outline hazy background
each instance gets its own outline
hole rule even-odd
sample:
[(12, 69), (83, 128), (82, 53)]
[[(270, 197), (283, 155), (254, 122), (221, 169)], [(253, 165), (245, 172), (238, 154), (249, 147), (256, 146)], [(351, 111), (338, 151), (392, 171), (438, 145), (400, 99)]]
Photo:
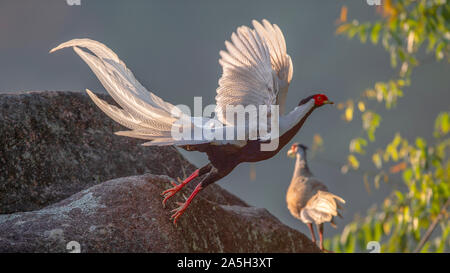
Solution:
[[(380, 47), (335, 35), (336, 22), (342, 5), (348, 6), (349, 18), (370, 20), (375, 18), (375, 8), (366, 4), (366, 0), (354, 1), (321, 0), (271, 1), (119, 1), (81, 0), (81, 6), (68, 6), (65, 0), (30, 1), (12, 0), (0, 0), (0, 92), (14, 92), (34, 90), (64, 90), (81, 91), (87, 88), (97, 92), (106, 92), (88, 67), (73, 51), (68, 49), (49, 55), (48, 51), (60, 43), (73, 38), (91, 38), (104, 43), (118, 54), (144, 86), (171, 103), (193, 106), (193, 96), (202, 96), (204, 105), (214, 103), (215, 91), (221, 72), (218, 62), (219, 50), (224, 49), (224, 42), (239, 25), (251, 25), (251, 19), (266, 19), (279, 25), (285, 35), (288, 51), (293, 61), (294, 75), (288, 96), (287, 110), (294, 108), (302, 98), (318, 91), (325, 92), (334, 102), (341, 102), (351, 97), (358, 98), (361, 92), (376, 82), (391, 79), (395, 75), (389, 64), (389, 55)], [(339, 229), (333, 230), (327, 224), (326, 231), (328, 235), (341, 231), (344, 225), (357, 213), (364, 215), (367, 208), (384, 197), (396, 183), (381, 185), (380, 189), (368, 194), (363, 183), (362, 172), (373, 170), (372, 163), (363, 160), (360, 172), (341, 175), (340, 168), (346, 161), (349, 140), (361, 131), (360, 120), (348, 124), (341, 119), (341, 112), (334, 107), (322, 107), (310, 117), (294, 140), (311, 146), (313, 134), (318, 133), (324, 138), (325, 151), (310, 159), (310, 167), (315, 175), (325, 182), (331, 191), (347, 200), (344, 220), (338, 220)], [(412, 86), (405, 90), (406, 97), (401, 99), (395, 109), (386, 112), (381, 105), (378, 110), (383, 116), (382, 127), (377, 132), (377, 143), (384, 145), (392, 139), (394, 132), (399, 131), (405, 136), (423, 135), (427, 140), (431, 140), (430, 130), (439, 111), (449, 109), (450, 93), (449, 66), (443, 62), (436, 65), (431, 58), (413, 72)], [(256, 180), (250, 181), (250, 164), (242, 164), (218, 183), (253, 206), (266, 208), (283, 222), (309, 235), (306, 226), (289, 214), (285, 204), (285, 193), (292, 175), (294, 160), (286, 158), (287, 147), (270, 160), (255, 164)], [(203, 154), (182, 152), (190, 161), (199, 166), (208, 162)]]

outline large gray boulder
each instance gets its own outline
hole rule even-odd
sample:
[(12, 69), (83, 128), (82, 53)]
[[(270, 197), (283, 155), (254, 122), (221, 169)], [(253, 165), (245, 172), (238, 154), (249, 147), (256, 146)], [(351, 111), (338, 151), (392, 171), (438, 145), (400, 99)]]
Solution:
[[(188, 176), (195, 169), (172, 147), (144, 147), (139, 145), (142, 141), (114, 135), (113, 132), (124, 129), (103, 114), (83, 92), (30, 92), (21, 94), (0, 94), (0, 215), (0, 248), (0, 252), (67, 252), (69, 242), (79, 242), (81, 252), (318, 252), (318, 248), (303, 234), (284, 225), (264, 209), (250, 207), (243, 201), (213, 183), (198, 195), (176, 226), (169, 220), (175, 201), (182, 201), (183, 195), (189, 195), (198, 180), (190, 183), (170, 201), (167, 208), (162, 207), (160, 193), (171, 186), (169, 180)], [(100, 95), (102, 99), (112, 102), (110, 96)]]
[(176, 201), (182, 201), (182, 194), (189, 195), (190, 189), (183, 190), (171, 200), (167, 208), (162, 208), (160, 192), (170, 186), (170, 178), (166, 176), (157, 176), (148, 174), (146, 175), (115, 179), (94, 186), (58, 203), (37, 211), (0, 215), (0, 252), (68, 252), (67, 247), (71, 244), (79, 244), (81, 252), (319, 252), (318, 248), (303, 234), (284, 225), (264, 209), (250, 207), (218, 186), (213, 184), (199, 194), (175, 226), (169, 218)]
[[(175, 178), (184, 176), (185, 172), (189, 173), (194, 168), (172, 147), (145, 147), (139, 144), (144, 141), (126, 137), (118, 136), (112, 133), (125, 129), (107, 117), (90, 99), (84, 92), (51, 92), (46, 91), (17, 94), (0, 94), (0, 214), (38, 209), (61, 200), (91, 186), (113, 178), (148, 173), (168, 175)], [(99, 95), (103, 99), (112, 102), (108, 95)]]

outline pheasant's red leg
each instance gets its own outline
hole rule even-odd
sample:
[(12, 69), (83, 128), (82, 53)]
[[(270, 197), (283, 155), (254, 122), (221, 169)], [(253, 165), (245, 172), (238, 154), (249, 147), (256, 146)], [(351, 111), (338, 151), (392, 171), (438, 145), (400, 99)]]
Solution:
[(312, 223), (308, 223), (310, 224), (307, 224), (311, 234), (311, 239), (313, 243), (316, 243), (315, 233), (314, 232), (314, 228)]
[(202, 188), (202, 183), (200, 182), (196, 187), (192, 193), (189, 197), (185, 202), (186, 203), (179, 203), (180, 205), (181, 206), (176, 209), (172, 210), (172, 212), (176, 212), (171, 216), (171, 219), (174, 219), (174, 224), (176, 224), (177, 219), (182, 215), (194, 198)]
[(323, 245), (323, 223), (318, 225), (319, 232), (320, 248), (323, 252), (333, 253), (333, 251), (326, 250)]
[(188, 183), (198, 176), (199, 176), (199, 169), (198, 169), (193, 173), (186, 179), (181, 183), (177, 185), (178, 184), (173, 183), (174, 187), (171, 188), (161, 193), (161, 195), (163, 195), (165, 197), (163, 201), (162, 202), (164, 206), (166, 202), (166, 201), (174, 195), (179, 191)]

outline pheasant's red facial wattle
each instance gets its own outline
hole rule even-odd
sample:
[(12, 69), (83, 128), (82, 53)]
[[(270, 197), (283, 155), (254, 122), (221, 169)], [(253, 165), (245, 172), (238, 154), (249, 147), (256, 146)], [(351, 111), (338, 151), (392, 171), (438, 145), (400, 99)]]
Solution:
[(297, 152), (298, 146), (297, 144), (293, 144), (291, 147), (291, 149), (294, 153)]
[(316, 106), (321, 106), (325, 104), (333, 104), (333, 102), (329, 101), (328, 97), (326, 95), (322, 94), (317, 94), (313, 96), (314, 101)]
[(298, 145), (297, 143), (294, 143), (288, 151), (287, 154), (288, 157), (294, 157), (295, 159), (295, 154), (297, 153)]

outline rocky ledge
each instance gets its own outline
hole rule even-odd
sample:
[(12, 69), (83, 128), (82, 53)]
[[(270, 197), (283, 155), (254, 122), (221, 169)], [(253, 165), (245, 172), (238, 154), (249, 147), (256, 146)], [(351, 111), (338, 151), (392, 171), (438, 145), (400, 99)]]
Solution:
[(318, 252), (317, 247), (303, 234), (284, 225), (264, 209), (250, 207), (215, 184), (205, 189), (196, 199), (175, 226), (170, 219), (171, 211), (175, 206), (174, 201), (182, 201), (182, 194), (188, 194), (188, 190), (171, 200), (166, 208), (162, 207), (160, 193), (170, 185), (168, 176), (144, 175), (116, 179), (105, 182), (78, 193), (58, 203), (37, 211), (0, 215), (0, 252), (67, 252), (77, 243), (81, 252)]
[[(0, 215), (0, 252), (67, 252), (78, 247), (81, 252), (319, 252), (318, 248), (303, 234), (284, 225), (266, 210), (252, 207), (214, 183), (197, 196), (176, 227), (170, 219), (171, 211), (196, 184), (195, 180), (169, 201), (167, 209), (162, 207), (160, 193), (170, 186), (170, 180), (187, 177), (194, 169), (173, 147), (142, 147), (139, 140), (116, 136), (112, 132), (124, 129), (107, 118), (84, 94), (76, 92), (30, 92), (16, 95), (0, 94)], [(100, 96), (110, 102), (110, 97)]]

